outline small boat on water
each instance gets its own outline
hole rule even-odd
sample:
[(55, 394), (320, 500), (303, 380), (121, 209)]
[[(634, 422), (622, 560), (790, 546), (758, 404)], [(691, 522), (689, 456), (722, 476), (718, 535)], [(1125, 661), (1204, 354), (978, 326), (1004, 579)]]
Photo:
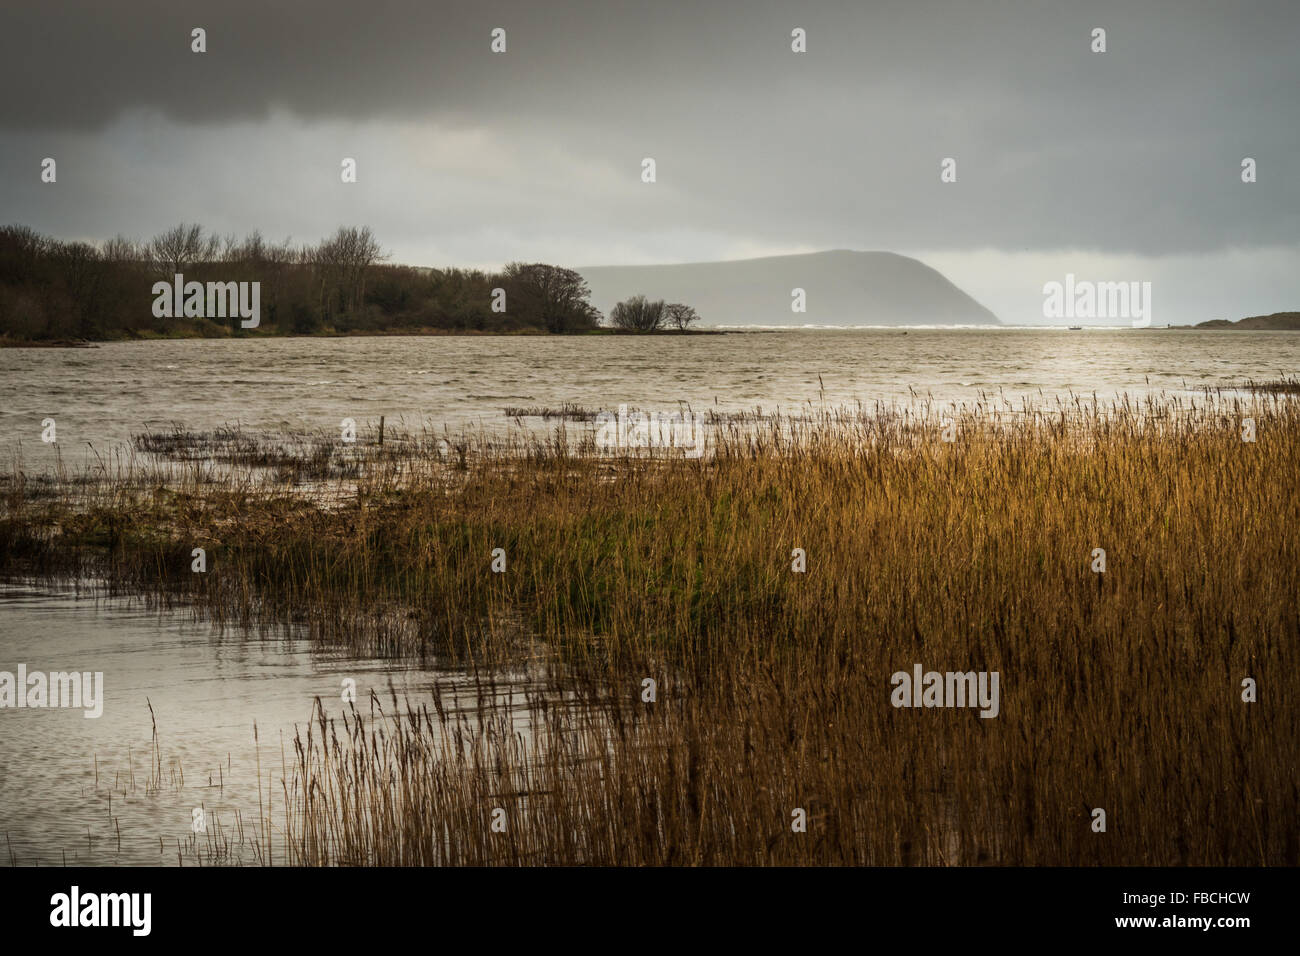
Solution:
[(1082, 326), (1069, 326), (1068, 329), (1072, 331), (1082, 330)]

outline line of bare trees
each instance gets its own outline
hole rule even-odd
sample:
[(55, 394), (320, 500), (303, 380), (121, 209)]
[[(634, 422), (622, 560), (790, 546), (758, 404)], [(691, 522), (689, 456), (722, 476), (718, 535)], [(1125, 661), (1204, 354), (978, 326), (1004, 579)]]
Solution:
[(667, 328), (684, 331), (700, 318), (695, 309), (682, 303), (666, 303), (662, 300), (647, 300), (644, 295), (637, 295), (616, 304), (610, 312), (611, 324), (618, 329), (641, 332), (655, 332)]
[(557, 333), (597, 328), (602, 317), (589, 301), (590, 291), (581, 274), (545, 263), (510, 263), (500, 273), (455, 269), (424, 269), (384, 264), (388, 257), (369, 227), (343, 227), (316, 244), (271, 243), (255, 231), (243, 239), (212, 234), (196, 224), (182, 223), (144, 242), (118, 236), (100, 243), (57, 240), (20, 225), (0, 227), (0, 337), (15, 340), (97, 339), (176, 334), (234, 334), (238, 326), (206, 319), (156, 318), (151, 311), (153, 283), (182, 273), (187, 281), (260, 281), (262, 311), (261, 334), (435, 329), (497, 331), (535, 328)]
[(339, 315), (355, 314), (363, 309), (367, 276), (371, 267), (387, 258), (369, 227), (340, 227), (336, 233), (314, 245), (293, 246), (289, 239), (279, 244), (268, 243), (257, 230), (242, 240), (205, 233), (200, 225), (183, 223), (166, 231), (136, 248), (130, 240), (119, 237), (105, 245), (105, 253), (112, 251), (119, 262), (141, 261), (164, 279), (198, 266), (208, 268), (216, 265), (250, 267), (272, 285), (268, 299), (274, 305), (285, 273), (291, 266), (311, 271), (318, 315), (323, 323)]

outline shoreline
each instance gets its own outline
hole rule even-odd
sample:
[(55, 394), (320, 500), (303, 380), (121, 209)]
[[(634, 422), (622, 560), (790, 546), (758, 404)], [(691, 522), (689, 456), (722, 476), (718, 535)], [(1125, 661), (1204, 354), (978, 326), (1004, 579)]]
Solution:
[(613, 336), (707, 336), (745, 333), (743, 329), (715, 329), (659, 330), (652, 332), (639, 332), (620, 329), (603, 328), (561, 333), (552, 333), (539, 329), (525, 329), (504, 331), (419, 329), (298, 333), (286, 332), (210, 335), (185, 331), (172, 335), (144, 335), (85, 340), (62, 339), (52, 340), (13, 340), (0, 337), (0, 349), (49, 348), (97, 348), (103, 345), (121, 343), (195, 341), (217, 341), (237, 339), (320, 339), (345, 338), (432, 337), (534, 337), (557, 338)]
[(276, 339), (461, 338), (543, 338), (552, 339), (602, 337), (682, 337), (772, 334), (795, 332), (893, 332), (905, 335), (912, 332), (1025, 331), (1052, 332), (1082, 331), (1105, 332), (1211, 332), (1226, 331), (1268, 333), (1300, 332), (1300, 327), (1263, 327), (1220, 320), (1205, 323), (1132, 328), (1125, 326), (1082, 327), (1001, 324), (994, 326), (933, 326), (929, 325), (861, 326), (819, 326), (811, 328), (802, 325), (711, 328), (644, 332), (610, 328), (554, 333), (539, 329), (524, 329), (507, 331), (420, 329), (296, 333), (290, 332), (259, 332), (213, 335), (185, 331), (170, 335), (142, 335), (86, 340), (66, 339), (44, 340), (17, 340), (0, 337), (0, 349), (93, 349), (106, 345), (126, 343)]

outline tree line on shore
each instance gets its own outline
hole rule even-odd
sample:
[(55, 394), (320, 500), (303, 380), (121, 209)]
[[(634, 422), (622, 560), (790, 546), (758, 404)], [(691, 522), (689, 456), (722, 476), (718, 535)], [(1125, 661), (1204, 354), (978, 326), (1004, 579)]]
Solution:
[[(342, 227), (316, 244), (271, 243), (256, 231), (244, 238), (211, 234), (196, 224), (181, 224), (143, 242), (119, 236), (100, 243), (58, 240), (21, 225), (0, 226), (0, 339), (34, 342), (238, 334), (239, 318), (154, 315), (152, 285), (183, 275), (186, 282), (260, 282), (260, 334), (352, 333), (417, 331), (478, 332), (541, 331), (558, 334), (600, 329), (603, 316), (590, 302), (590, 289), (579, 272), (551, 264), (511, 262), (498, 272), (459, 268), (433, 269), (393, 265), (369, 227)], [(610, 326), (635, 333), (685, 328), (699, 319), (691, 307), (635, 296), (611, 309)]]

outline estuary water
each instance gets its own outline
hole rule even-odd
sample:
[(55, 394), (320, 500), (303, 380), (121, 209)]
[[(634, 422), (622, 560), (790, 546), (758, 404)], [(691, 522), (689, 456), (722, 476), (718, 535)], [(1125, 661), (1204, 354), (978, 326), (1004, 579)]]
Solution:
[[(449, 712), (472, 711), (477, 702), (470, 679), (462, 673), (363, 660), (324, 650), (300, 635), (257, 637), (234, 631), (219, 632), (179, 611), (163, 612), (69, 591), (0, 583), (0, 674), (77, 672), (103, 676), (96, 707), (0, 708), (0, 865), (207, 865), (283, 863), (284, 770), (293, 768), (293, 734), (311, 721), (317, 701), (329, 719), (342, 716), (344, 681), (352, 681), (356, 711), (367, 717), (395, 715), (393, 702), (427, 703), (436, 682)], [(497, 700), (525, 717), (521, 698), (503, 696)], [(259, 811), (268, 819), (269, 841), (259, 826)]]
[[(468, 336), (245, 339), (114, 343), (91, 349), (0, 349), (0, 467), (7, 471), (18, 453), (27, 472), (53, 467), (57, 455), (71, 467), (124, 446), (133, 434), (179, 426), (197, 432), (235, 423), (256, 431), (298, 432), (335, 431), (344, 418), (399, 427), (507, 428), (506, 409), (578, 406), (597, 411), (628, 407), (673, 413), (687, 402), (694, 410), (792, 412), (809, 402), (836, 406), (930, 398), (939, 403), (977, 401), (981, 395), (1038, 401), (1067, 395), (1139, 397), (1154, 392), (1179, 393), (1294, 375), (1300, 366), (1300, 335), (1284, 332), (1099, 329), (883, 329), (799, 330), (684, 336), (480, 337)], [(41, 441), (45, 420), (54, 419), (56, 444)]]

